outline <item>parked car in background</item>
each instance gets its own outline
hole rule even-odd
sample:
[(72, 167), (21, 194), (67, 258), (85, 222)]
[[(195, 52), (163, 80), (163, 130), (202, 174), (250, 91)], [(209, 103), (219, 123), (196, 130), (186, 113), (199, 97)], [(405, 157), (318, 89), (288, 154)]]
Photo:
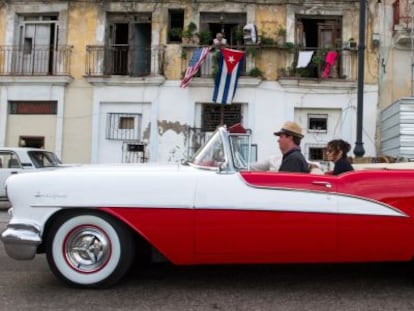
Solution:
[(5, 180), (11, 175), (35, 170), (56, 167), (62, 165), (62, 163), (55, 153), (43, 149), (18, 147), (4, 147), (0, 149), (0, 201), (4, 201), (7, 200), (5, 192)]
[(360, 262), (413, 261), (414, 255), (414, 208), (414, 170), (406, 167), (361, 169), (336, 176), (286, 172), (250, 171), (251, 141), (249, 133), (234, 133), (221, 126), (187, 164), (179, 165), (133, 164), (105, 165), (86, 165), (11, 176), (7, 181), (7, 190), (11, 205), (11, 218), (1, 237), (8, 255), (16, 260), (31, 260), (39, 253), (45, 253), (50, 268), (58, 278), (71, 285), (82, 287), (105, 287), (115, 284), (127, 273), (133, 262), (145, 256), (162, 255), (175, 265), (287, 263), (345, 263)]

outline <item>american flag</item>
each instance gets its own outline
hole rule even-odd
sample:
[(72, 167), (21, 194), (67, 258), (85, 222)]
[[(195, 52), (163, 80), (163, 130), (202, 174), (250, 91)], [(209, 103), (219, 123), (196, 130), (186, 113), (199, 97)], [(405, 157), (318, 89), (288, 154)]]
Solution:
[(243, 62), (245, 53), (242, 51), (232, 49), (222, 48), (220, 57), (219, 62), (219, 66), (217, 74), (215, 81), (215, 86), (213, 96), (213, 101), (217, 103), (226, 104), (231, 104), (235, 94), (237, 86), (239, 76), (243, 66)]
[(188, 86), (192, 78), (197, 72), (209, 53), (210, 49), (211, 48), (205, 47), (203, 48), (198, 48), (194, 50), (192, 57), (190, 61), (184, 77), (181, 83), (180, 88), (184, 88)]

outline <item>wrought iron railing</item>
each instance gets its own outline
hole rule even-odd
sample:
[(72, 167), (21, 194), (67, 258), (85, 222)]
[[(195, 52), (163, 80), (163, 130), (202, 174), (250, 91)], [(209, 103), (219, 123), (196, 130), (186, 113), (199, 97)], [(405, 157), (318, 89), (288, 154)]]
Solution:
[(73, 47), (68, 45), (52, 46), (45, 45), (47, 46), (25, 47), (25, 48), (18, 46), (0, 46), (0, 75), (28, 75), (33, 76), (56, 75), (69, 75), (70, 63), (72, 49)]
[[(340, 48), (336, 49), (320, 48), (296, 48), (290, 52), (293, 52), (293, 60), (290, 66), (286, 67), (285, 73), (279, 73), (279, 76), (291, 77), (310, 78), (341, 79), (352, 80), (356, 80), (357, 56), (357, 48)], [(304, 64), (298, 64), (301, 52), (308, 52), (313, 51), (312, 57), (308, 61), (305, 67)]]
[[(278, 70), (277, 78), (281, 78), (289, 77), (296, 78), (314, 78), (321, 79), (327, 63), (326, 56), (330, 50), (325, 48), (321, 49), (316, 48), (310, 49), (296, 47), (295, 45), (290, 46), (266, 45), (240, 45), (236, 46), (229, 46), (229, 48), (245, 51), (246, 55), (241, 75), (248, 76), (260, 75), (268, 69), (266, 68), (260, 68), (265, 64), (269, 64), (268, 61), (274, 62), (274, 65)], [(327, 79), (337, 79), (356, 80), (357, 56), (357, 48), (346, 48), (331, 50), (337, 52), (337, 57), (334, 63), (329, 69)], [(197, 77), (214, 77), (217, 69), (217, 59), (213, 51), (205, 60), (196, 76)], [(182, 62), (181, 72), (185, 72), (194, 50), (203, 46), (187, 45), (182, 45)], [(298, 68), (297, 65), (299, 55), (301, 51), (308, 51), (313, 49), (314, 53), (312, 59), (306, 67)], [(268, 57), (274, 53), (275, 57)]]
[(108, 76), (112, 75), (131, 76), (163, 75), (164, 53), (164, 46), (154, 46), (150, 47), (146, 46), (114, 45), (109, 47), (97, 45), (88, 45), (86, 48), (86, 64), (85, 72), (86, 76)]
[[(195, 77), (214, 77), (218, 68), (218, 57), (217, 55), (218, 51), (213, 48), (201, 66), (199, 71)], [(249, 52), (244, 45), (240, 45), (236, 46), (227, 46), (228, 48), (240, 50), (246, 52), (246, 55), (243, 64), (241, 75), (248, 75), (251, 69), (255, 67), (255, 59), (250, 57), (249, 56)], [(203, 47), (204, 46), (187, 45), (189, 46), (183, 45), (182, 48), (182, 59), (183, 59), (181, 71), (185, 72), (191, 58), (195, 49)]]

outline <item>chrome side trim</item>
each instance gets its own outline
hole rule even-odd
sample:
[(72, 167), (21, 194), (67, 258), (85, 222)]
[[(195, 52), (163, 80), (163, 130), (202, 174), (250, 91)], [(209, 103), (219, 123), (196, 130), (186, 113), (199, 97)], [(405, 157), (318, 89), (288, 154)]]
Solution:
[(11, 258), (18, 260), (29, 260), (34, 258), (36, 254), (37, 248), (40, 244), (42, 242), (40, 234), (40, 229), (34, 225), (22, 224), (9, 224), (5, 230), (2, 233), (0, 238), (4, 244), (6, 252)]

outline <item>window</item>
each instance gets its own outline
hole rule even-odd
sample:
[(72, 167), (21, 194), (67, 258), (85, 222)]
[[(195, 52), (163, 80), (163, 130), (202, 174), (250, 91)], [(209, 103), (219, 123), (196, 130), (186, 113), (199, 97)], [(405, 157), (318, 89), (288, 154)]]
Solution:
[(134, 125), (135, 121), (134, 117), (129, 117), (121, 116), (119, 119), (119, 129), (134, 129)]
[(220, 104), (202, 104), (202, 131), (207, 132), (211, 132), (216, 130), (217, 126), (224, 124), (228, 126), (241, 122), (242, 117), (241, 114), (241, 104), (222, 105)]
[(126, 113), (108, 113), (106, 121), (106, 139), (113, 140), (139, 140), (141, 136), (140, 134), (142, 114)]
[(327, 133), (328, 125), (328, 115), (326, 114), (309, 114), (308, 117), (308, 132)]
[(33, 42), (32, 38), (24, 38), (23, 51), (24, 54), (31, 54), (32, 52)]
[[(301, 68), (301, 75), (305, 77), (321, 77), (321, 75), (326, 54), (330, 49), (334, 50), (338, 48), (342, 48), (342, 17), (338, 16), (319, 16), (299, 15), (296, 16), (295, 29), (295, 40), (298, 47), (302, 50), (314, 50), (313, 57), (307, 68)], [(340, 63), (340, 54), (336, 60), (329, 73), (329, 77), (336, 78), (341, 77), (340, 66), (337, 65)]]
[(325, 148), (320, 146), (315, 147), (314, 145), (313, 147), (309, 147), (308, 158), (311, 161), (324, 161), (324, 152)]
[(57, 101), (9, 101), (9, 113), (12, 114), (57, 114)]
[(45, 138), (42, 136), (20, 136), (19, 139), (19, 147), (23, 147), (40, 148), (44, 148), (45, 144)]
[(14, 153), (10, 152), (1, 152), (0, 155), (0, 167), (3, 168), (21, 168), (21, 166), (20, 162), (18, 158)]
[(222, 32), (229, 45), (235, 45), (243, 43), (243, 28), (246, 24), (246, 13), (212, 13), (200, 12), (200, 32), (209, 31), (214, 38), (217, 32)]
[(184, 27), (184, 10), (169, 10), (169, 19), (168, 38), (168, 42), (181, 42), (181, 34)]
[(58, 15), (21, 15), (18, 17), (19, 23), (17, 39), (18, 49), (23, 53), (17, 53), (12, 57), (14, 58), (12, 72), (24, 74), (39, 74), (43, 75), (54, 74), (57, 70), (56, 66), (59, 63), (57, 50), (59, 35)]
[(129, 14), (118, 14), (114, 13), (108, 15), (109, 24), (107, 30), (107, 45), (108, 47), (105, 51), (105, 74), (112, 75), (120, 75), (143, 76), (150, 74), (151, 70), (151, 13)]
[(55, 153), (42, 151), (38, 150), (40, 151), (29, 151), (28, 154), (36, 168), (49, 167), (55, 167), (60, 165), (61, 163), (60, 159), (54, 154)]

